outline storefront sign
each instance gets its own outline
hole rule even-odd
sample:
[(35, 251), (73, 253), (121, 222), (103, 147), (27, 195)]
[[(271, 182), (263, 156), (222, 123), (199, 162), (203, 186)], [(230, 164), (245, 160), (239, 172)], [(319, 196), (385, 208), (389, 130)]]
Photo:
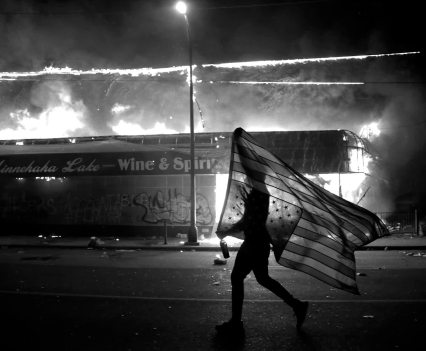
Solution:
[[(48, 177), (63, 177), (83, 175), (144, 175), (167, 174), (186, 174), (190, 172), (191, 168), (191, 161), (189, 155), (171, 151), (169, 152), (155, 152), (121, 152), (72, 154), (8, 155), (0, 156), (0, 176), (27, 177), (41, 176)], [(200, 174), (210, 174), (226, 172), (223, 159), (196, 156), (194, 164), (195, 173)]]

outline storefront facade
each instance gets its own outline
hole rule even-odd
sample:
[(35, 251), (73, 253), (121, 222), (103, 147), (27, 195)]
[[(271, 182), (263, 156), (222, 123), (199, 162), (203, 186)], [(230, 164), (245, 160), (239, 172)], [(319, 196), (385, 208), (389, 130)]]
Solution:
[[(189, 174), (191, 165), (186, 134), (172, 136), (114, 137), (12, 141), (4, 141), (0, 147), (0, 180), (2, 187), (0, 198), (0, 219), (7, 230), (4, 235), (34, 234), (86, 235), (127, 235), (150, 236), (162, 235), (166, 229), (170, 236), (187, 232), (190, 218), (190, 185)], [(339, 174), (350, 173), (350, 157), (354, 149), (348, 148), (346, 132), (342, 131), (296, 132), (252, 133), (264, 144), (270, 143), (269, 148), (292, 166), (307, 174)], [(209, 237), (213, 231), (218, 218), (225, 188), (230, 154), (230, 133), (197, 134), (195, 163), (196, 183), (196, 218), (200, 236)]]

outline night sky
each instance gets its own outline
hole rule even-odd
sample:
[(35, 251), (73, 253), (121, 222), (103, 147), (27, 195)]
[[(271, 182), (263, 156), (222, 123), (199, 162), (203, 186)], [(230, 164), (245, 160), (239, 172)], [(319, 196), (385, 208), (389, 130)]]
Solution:
[[(189, 1), (189, 18), (193, 47), (193, 61), (197, 66), (194, 72), (198, 79), (195, 89), (204, 122), (203, 128), (197, 108), (196, 132), (231, 131), (237, 127), (253, 130), (293, 130), (348, 129), (360, 135), (363, 126), (377, 122), (382, 134), (370, 138), (372, 148), (380, 155), (384, 178), (388, 179), (397, 197), (413, 199), (416, 205), (422, 206), (426, 188), (422, 179), (426, 166), (424, 158), (426, 132), (424, 70), (423, 12), (418, 1), (295, 1), (205, 1)], [(174, 9), (174, 1), (138, 1), (134, 0), (106, 1), (2, 0), (0, 4), (0, 72), (22, 72), (42, 70), (46, 67), (68, 67), (79, 70), (110, 68), (130, 69), (148, 67), (159, 68), (188, 65), (188, 53), (185, 20)], [(15, 81), (0, 81), (0, 139), (126, 134), (132, 129), (136, 134), (188, 132), (188, 86), (186, 82), (186, 71), (152, 78), (126, 79), (117, 76), (49, 80), (37, 79), (22, 79)], [(239, 69), (204, 68), (200, 65), (263, 60), (285, 60), (339, 56), (391, 54), (401, 52), (421, 52), (413, 55), (317, 63), (301, 63)], [(332, 81), (366, 82), (362, 86), (236, 85), (226, 81), (283, 82)]]
[[(189, 2), (190, 10), (189, 17), (194, 44), (194, 63), (215, 63), (241, 61), (335, 56), (358, 55), (421, 50), (423, 43), (421, 33), (423, 12), (418, 1), (336, 1), (319, 0), (267, 1), (223, 1), (202, 0)], [(80, 0), (25, 0), (2, 0), (0, 5), (1, 47), (0, 70), (38, 70), (50, 65), (87, 69), (94, 67), (163, 67), (187, 64), (186, 40), (184, 22), (174, 9), (174, 1), (156, 0), (123, 0), (119, 1), (101, 0), (84, 1)]]

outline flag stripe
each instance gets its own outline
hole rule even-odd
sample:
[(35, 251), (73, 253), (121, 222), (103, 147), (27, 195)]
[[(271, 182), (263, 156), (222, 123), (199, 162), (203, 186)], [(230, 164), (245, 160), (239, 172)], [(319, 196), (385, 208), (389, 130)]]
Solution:
[[(324, 200), (322, 205), (319, 200), (313, 200), (315, 199), (314, 195), (301, 191), (292, 187), (291, 184), (286, 185), (281, 178), (275, 178), (280, 180), (280, 184), (287, 189), (289, 193), (290, 193), (301, 201), (306, 202), (307, 206), (312, 206), (311, 211), (340, 226), (340, 225), (345, 227), (345, 229), (349, 230), (363, 241), (368, 239), (365, 234), (365, 231), (368, 231), (367, 227), (363, 220), (358, 220), (358, 226), (363, 227), (359, 229), (355, 226), (340, 212), (336, 209), (332, 209), (325, 206)], [(244, 165), (251, 170), (254, 170), (261, 173), (265, 167), (263, 164), (255, 160), (244, 157), (241, 157), (239, 161), (234, 161), (234, 169), (244, 173)], [(270, 172), (263, 172), (269, 176), (273, 177)], [(354, 221), (357, 217), (353, 218)], [(278, 177), (281, 174), (277, 174)], [(352, 214), (351, 217), (354, 217)]]
[(316, 272), (314, 273), (320, 275), (319, 272), (321, 273), (323, 279), (328, 279), (331, 281), (339, 281), (342, 285), (349, 286), (356, 286), (355, 275), (351, 278), (336, 271), (309, 257), (301, 255), (288, 251), (284, 251), (280, 259), (280, 264), (282, 259), (287, 263), (291, 265), (305, 266), (305, 270), (310, 269)]
[[(266, 223), (277, 261), (282, 265), (305, 272), (333, 286), (357, 294), (354, 249), (386, 234), (386, 228), (379, 218), (370, 212), (323, 189), (293, 169), (273, 154), (258, 144), (250, 135), (240, 128), (234, 131), (227, 197), (218, 228), (218, 232), (223, 228), (232, 228), (232, 224), (237, 223), (239, 216), (235, 209), (240, 201), (239, 194), (243, 197), (254, 188), (268, 194), (270, 198), (268, 217)], [(222, 215), (227, 213), (227, 219)]]
[(346, 240), (354, 245), (362, 245), (362, 241), (355, 236), (353, 236), (351, 232), (349, 232), (342, 227), (326, 221), (320, 217), (312, 214), (306, 211), (302, 212), (302, 218), (309, 222), (315, 226), (323, 227), (330, 230), (336, 237), (341, 238)]
[[(300, 206), (306, 209), (311, 210), (311, 212), (308, 211), (304, 212), (304, 216), (301, 217), (307, 221), (308, 221), (317, 226), (325, 228), (332, 232), (336, 237), (340, 237), (343, 232), (345, 237), (345, 238), (353, 243), (353, 245), (360, 245), (364, 242), (357, 237), (359, 236), (354, 235), (351, 231), (346, 228), (348, 226), (341, 223), (330, 222), (328, 218), (323, 218), (315, 213), (315, 211), (312, 206), (302, 203)], [(285, 192), (284, 190), (275, 188), (273, 192), (269, 189), (272, 187), (266, 184), (268, 189), (270, 193), (274, 193), (276, 198), (291, 204), (299, 203), (295, 199), (293, 195)], [(250, 185), (244, 182), (243, 173), (235, 171), (234, 170), (233, 174), (239, 174), (239, 177), (233, 177), (234, 180), (239, 181), (247, 185)]]
[[(313, 213), (317, 215), (323, 219), (333, 222), (334, 225), (340, 226), (349, 231), (348, 238), (356, 244), (361, 244), (369, 239), (369, 232), (365, 233), (350, 222), (341, 217), (337, 211), (329, 211), (333, 213), (330, 214), (320, 208), (316, 207), (315, 205), (311, 206), (312, 205), (308, 202), (301, 203), (302, 207), (309, 207), (308, 210)], [(253, 151), (248, 149), (245, 145), (240, 144), (238, 149), (244, 156), (240, 158), (240, 162), (245, 162), (247, 166), (251, 169), (255, 169), (260, 172), (266, 167), (263, 163), (255, 160), (257, 158), (259, 161), (259, 157), (253, 156), (255, 155)], [(357, 222), (358, 227), (363, 227), (364, 231), (369, 231), (366, 229), (362, 220), (361, 220)], [(292, 203), (296, 203), (293, 199), (288, 201)], [(260, 150), (258, 146), (254, 145), (258, 150)], [(236, 162), (234, 157), (234, 167)], [(243, 169), (242, 166), (237, 168)], [(355, 239), (356, 236), (359, 240)], [(320, 222), (324, 223), (323, 221)]]
[[(291, 252), (297, 254), (301, 256), (308, 256), (312, 259), (328, 267), (334, 271), (340, 273), (349, 277), (352, 277), (353, 271), (355, 267), (354, 263), (351, 267), (350, 263), (349, 266), (347, 260), (339, 262), (332, 257), (324, 254), (318, 251), (312, 246), (307, 242), (300, 242), (300, 245), (293, 243), (293, 235), (290, 240), (287, 244), (285, 248), (286, 252)], [(301, 246), (305, 244), (308, 246)]]
[[(345, 217), (350, 217), (359, 223), (363, 223), (368, 229), (376, 223), (381, 221), (377, 216), (369, 211), (346, 200), (334, 194), (323, 190), (325, 189), (320, 188), (308, 179), (305, 178), (301, 175), (298, 172), (294, 171), (295, 176), (301, 184), (303, 184), (311, 190), (312, 196), (317, 197), (327, 204), (329, 208), (334, 208), (338, 211)], [(371, 240), (370, 236), (368, 240)]]
[[(248, 140), (246, 133), (244, 133), (245, 135), (239, 139), (245, 139), (245, 142), (236, 143), (240, 146), (241, 151), (246, 153), (249, 155), (256, 155), (253, 151), (248, 149), (251, 146), (256, 153), (268, 162), (272, 169), (277, 166), (282, 170), (282, 175), (293, 181), (294, 178), (304, 186), (315, 193), (315, 195), (327, 201), (331, 201), (338, 203), (346, 209), (350, 211), (359, 218), (361, 216), (368, 221), (370, 225), (379, 220), (374, 214), (360, 207), (356, 208), (346, 200), (337, 196), (337, 195), (327, 192), (319, 191), (318, 193), (316, 184), (307, 179), (294, 170), (277, 157), (261, 147), (251, 138)], [(257, 158), (256, 156), (252, 156), (253, 160)]]
[(324, 211), (317, 210), (317, 208), (306, 202), (302, 202), (302, 207), (308, 211), (305, 212), (312, 214), (311, 220), (312, 220), (316, 223), (323, 223), (323, 225), (329, 226), (338, 227), (347, 234), (348, 238), (355, 243), (362, 244), (367, 238), (365, 234), (361, 232), (358, 228), (351, 223), (347, 221), (340, 220), (331, 214)]
[[(361, 244), (364, 242), (359, 237), (359, 230), (350, 223), (338, 221), (333, 216), (326, 212), (318, 210), (317, 208), (306, 202), (301, 201), (292, 194), (287, 192), (283, 189), (279, 189), (274, 187), (274, 191), (270, 191), (270, 193), (274, 193), (275, 197), (288, 203), (295, 204), (308, 210), (305, 219), (311, 222), (326, 228), (335, 233), (335, 235), (339, 236), (341, 232), (344, 232), (347, 238), (355, 244)], [(233, 177), (234, 180), (242, 181), (243, 175), (243, 170), (234, 171), (232, 174), (239, 173), (239, 177)], [(269, 191), (272, 186), (265, 182), (265, 183)], [(366, 240), (366, 236), (361, 231), (362, 239)], [(235, 162), (234, 167), (238, 169), (240, 168)], [(355, 234), (351, 231), (355, 231), (358, 235)]]
[(316, 269), (312, 267), (299, 262), (295, 262), (281, 257), (278, 263), (283, 266), (286, 267), (303, 272), (333, 287), (347, 291), (355, 294), (359, 294), (357, 287), (356, 280), (355, 280), (349, 284), (341, 281), (335, 278), (329, 276), (325, 274), (320, 270)]
[[(350, 224), (352, 223), (351, 220), (355, 220), (357, 216), (349, 216), (352, 218), (348, 219), (342, 211), (337, 208), (326, 207), (324, 200), (323, 202), (312, 194), (307, 194), (306, 192), (302, 192), (294, 188), (290, 184), (289, 188), (293, 190), (293, 194), (303, 202), (308, 203), (324, 212), (328, 212), (332, 215), (339, 218), (337, 220), (347, 222)], [(355, 228), (356, 232), (358, 232), (358, 236), (363, 239), (365, 236), (364, 232), (361, 230), (368, 231), (368, 222), (360, 221), (360, 226), (363, 228), (359, 229)]]
[(344, 264), (350, 268), (354, 269), (355, 267), (353, 261), (353, 255), (345, 255), (323, 243), (323, 241), (319, 240), (314, 236), (308, 237), (298, 234), (298, 228), (297, 227), (293, 235), (291, 237), (288, 243), (294, 243), (301, 246), (309, 247), (337, 261), (341, 261)]
[[(333, 224), (328, 223), (321, 218), (317, 216), (311, 217), (311, 221), (305, 217), (312, 216), (308, 213), (303, 213), (296, 231), (299, 226), (301, 231), (306, 230), (303, 226), (307, 227), (316, 232), (325, 232), (327, 237), (331, 236), (335, 238), (334, 243), (335, 243), (334, 247), (340, 243), (336, 240), (340, 238), (340, 234), (339, 231), (343, 230), (342, 228)], [(357, 237), (352, 237), (350, 232), (346, 233), (346, 237), (347, 236), (357, 243), (361, 243), (355, 239)], [(285, 198), (284, 196), (282, 197), (275, 197), (281, 199)], [(343, 247), (341, 243), (339, 248), (343, 251), (341, 248)], [(303, 219), (304, 223), (300, 224)], [(288, 201), (283, 200), (286, 202)]]
[[(339, 212), (341, 216), (348, 217), (348, 216), (357, 221), (364, 224), (364, 228), (368, 228), (378, 220), (378, 219), (373, 213), (369, 212), (362, 208), (358, 206), (358, 208), (354, 208), (354, 204), (347, 201), (332, 193), (323, 194), (323, 192), (319, 192), (318, 189), (312, 188), (312, 193), (308, 195), (319, 198), (322, 201), (328, 204), (331, 202), (334, 203), (334, 209)], [(304, 181), (301, 178), (300, 182)], [(330, 208), (330, 206), (327, 207)]]
[[(284, 166), (277, 166), (274, 164), (270, 167), (285, 185), (287, 182), (288, 188), (292, 190), (295, 196), (303, 196), (302, 194), (308, 195), (309, 199), (305, 196), (304, 199), (309, 202), (314, 198), (318, 198), (320, 195), (323, 201), (318, 200), (314, 205), (322, 210), (326, 211), (330, 211), (332, 210), (325, 205), (329, 199), (323, 199), (323, 194), (316, 191), (315, 187), (311, 188), (311, 184), (304, 182), (307, 184), (300, 184), (290, 176), (288, 170), (286, 175), (279, 173), (284, 170)], [(249, 166), (260, 170), (265, 168), (263, 162), (259, 162), (254, 159), (246, 158), (248, 159), (242, 159), (243, 162), (247, 162), (247, 166)], [(352, 219), (357, 219), (364, 230), (369, 226), (371, 226), (371, 222), (367, 222), (366, 226), (362, 220), (357, 216), (356, 216), (354, 211), (352, 211), (351, 216), (356, 217)], [(337, 216), (343, 220), (346, 217), (335, 210), (333, 214), (335, 216)], [(365, 236), (362, 231), (358, 231), (358, 235), (361, 239)], [(256, 161), (262, 164), (262, 166), (258, 168), (255, 165)], [(278, 176), (282, 176), (288, 178), (284, 180)], [(333, 194), (329, 194), (339, 199), (340, 202), (340, 198)], [(301, 182), (304, 180), (299, 180), (297, 181)], [(342, 202), (342, 206), (344, 206), (347, 208)], [(316, 192), (313, 195), (312, 192)]]
[(309, 222), (307, 222), (302, 219), (301, 218), (297, 226), (294, 231), (294, 234), (299, 236), (313, 241), (318, 242), (328, 247), (333, 250), (337, 253), (347, 258), (351, 259), (353, 255), (351, 251), (346, 248), (340, 240), (333, 239), (328, 236), (332, 234), (326, 234), (324, 235), (322, 230), (318, 227), (311, 227), (315, 232), (305, 227), (309, 227)]

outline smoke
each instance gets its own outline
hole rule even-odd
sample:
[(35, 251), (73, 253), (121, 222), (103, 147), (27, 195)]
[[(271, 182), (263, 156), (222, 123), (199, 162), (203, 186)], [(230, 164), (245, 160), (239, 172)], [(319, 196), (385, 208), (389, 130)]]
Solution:
[[(405, 90), (408, 86), (397, 83), (418, 80), (415, 72), (407, 70), (407, 66), (418, 64), (418, 58), (386, 57), (370, 58), (360, 60), (340, 60), (324, 62), (303, 62), (273, 66), (233, 68), (209, 67), (199, 76), (205, 82), (200, 89), (199, 100), (205, 105), (207, 124), (209, 116), (213, 120), (223, 122), (227, 130), (238, 124), (250, 129), (255, 125), (284, 130), (347, 129), (359, 133), (363, 125), (383, 119), (383, 121), (395, 119), (394, 114), (389, 112), (391, 104), (403, 105), (407, 102), (402, 98), (395, 100), (401, 90)], [(247, 85), (225, 84), (226, 81), (289, 82), (366, 82), (362, 85), (303, 85), (259, 84)], [(420, 85), (415, 85), (412, 89), (419, 89)]]
[(384, 173), (383, 177), (389, 181), (389, 191), (396, 206), (403, 210), (412, 207), (417, 207), (425, 214), (426, 206), (424, 200), (426, 189), (423, 179), (426, 168), (426, 161), (424, 157), (426, 146), (424, 139), (426, 132), (426, 126), (424, 115), (426, 107), (425, 98), (425, 92), (423, 87), (409, 85), (401, 89), (388, 91), (389, 101), (380, 117), (379, 127), (381, 131), (381, 135), (372, 141), (371, 146), (380, 157), (376, 174)]

